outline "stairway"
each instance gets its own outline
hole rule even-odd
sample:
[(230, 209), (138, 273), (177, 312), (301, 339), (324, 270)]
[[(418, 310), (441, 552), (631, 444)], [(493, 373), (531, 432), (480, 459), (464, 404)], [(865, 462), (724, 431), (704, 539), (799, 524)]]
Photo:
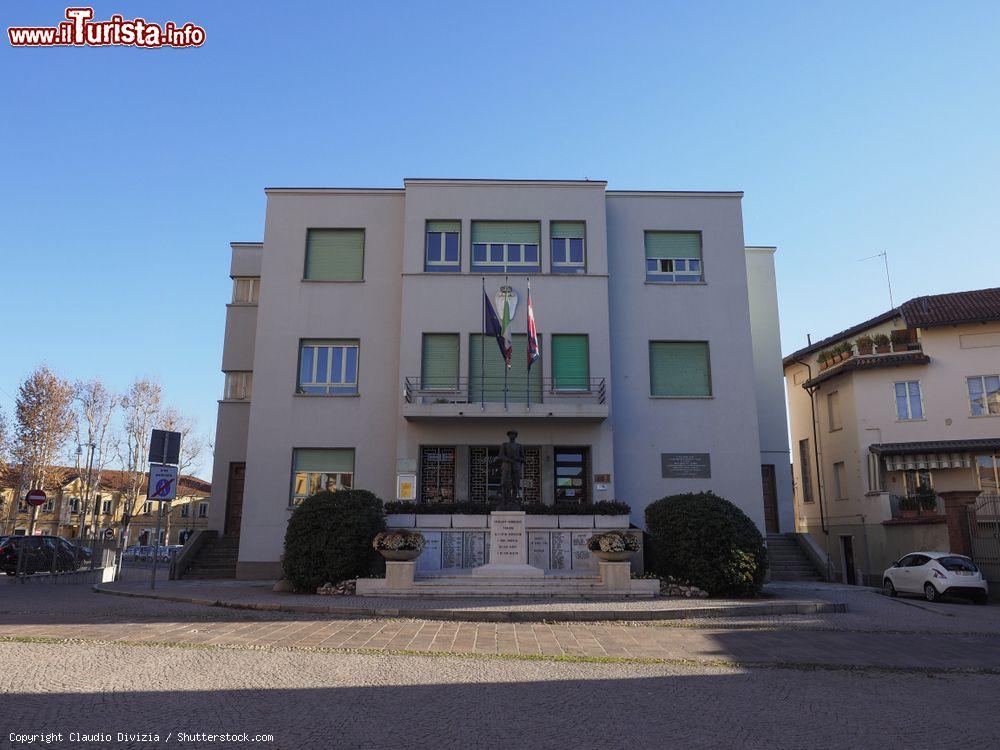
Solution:
[(233, 536), (221, 536), (207, 541), (198, 552), (183, 574), (182, 579), (235, 579), (239, 545), (239, 537)]
[(819, 581), (823, 580), (809, 558), (796, 540), (791, 535), (777, 534), (767, 534), (767, 543), (771, 580), (778, 581)]

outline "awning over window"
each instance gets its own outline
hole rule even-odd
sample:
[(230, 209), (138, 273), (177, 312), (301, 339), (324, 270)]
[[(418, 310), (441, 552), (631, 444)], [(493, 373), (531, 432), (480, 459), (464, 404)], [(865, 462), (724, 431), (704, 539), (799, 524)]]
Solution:
[(888, 471), (929, 469), (971, 468), (973, 460), (969, 454), (955, 453), (935, 453), (928, 454), (892, 455), (884, 456), (885, 466)]

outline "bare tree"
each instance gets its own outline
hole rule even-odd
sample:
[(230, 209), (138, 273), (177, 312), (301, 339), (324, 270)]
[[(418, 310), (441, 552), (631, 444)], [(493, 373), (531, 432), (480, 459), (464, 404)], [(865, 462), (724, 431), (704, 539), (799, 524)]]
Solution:
[(10, 434), (5, 414), (0, 410), (0, 472), (6, 471), (9, 458), (10, 442)]
[(122, 431), (115, 448), (123, 470), (123, 485), (122, 500), (124, 507), (120, 523), (120, 539), (125, 540), (131, 519), (139, 511), (139, 499), (145, 490), (150, 432), (158, 423), (162, 409), (162, 390), (159, 384), (148, 379), (136, 379), (120, 401), (122, 412)]
[(101, 475), (108, 462), (112, 438), (111, 423), (121, 399), (109, 391), (98, 378), (87, 382), (78, 382), (76, 386), (76, 421), (75, 426), (76, 458), (83, 491), (80, 531), (83, 536), (88, 515), (93, 510), (90, 520), (94, 534), (97, 530), (98, 511), (96, 498), (101, 486)]
[(46, 489), (53, 478), (53, 465), (54, 461), (73, 432), (73, 401), (75, 394), (74, 385), (51, 372), (45, 365), (41, 365), (32, 372), (20, 386), (16, 401), (14, 445), (14, 457), (21, 464), (22, 486)]
[[(182, 477), (198, 465), (199, 460), (207, 445), (207, 440), (197, 432), (197, 421), (180, 413), (175, 407), (168, 407), (163, 413), (161, 423), (163, 429), (180, 433), (181, 438), (178, 468), (179, 477)], [(168, 506), (166, 513), (166, 525), (165, 538), (169, 540), (170, 532), (170, 515)], [(189, 511), (193, 529), (195, 507), (190, 507)]]

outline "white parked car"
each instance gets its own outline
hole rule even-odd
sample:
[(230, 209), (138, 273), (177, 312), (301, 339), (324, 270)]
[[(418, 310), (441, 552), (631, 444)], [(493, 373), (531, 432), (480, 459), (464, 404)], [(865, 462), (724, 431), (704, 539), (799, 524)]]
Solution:
[(967, 597), (979, 604), (986, 604), (989, 586), (978, 567), (967, 557), (950, 553), (926, 551), (912, 553), (903, 557), (884, 572), (883, 581), (883, 592), (891, 597), (901, 593), (923, 594), (928, 601), (938, 601), (944, 595)]

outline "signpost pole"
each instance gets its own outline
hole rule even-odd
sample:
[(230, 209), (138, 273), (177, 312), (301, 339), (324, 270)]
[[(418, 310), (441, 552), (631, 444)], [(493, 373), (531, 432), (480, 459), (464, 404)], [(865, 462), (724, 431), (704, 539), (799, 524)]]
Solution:
[(157, 502), (157, 518), (156, 529), (153, 548), (153, 562), (151, 576), (150, 588), (155, 589), (156, 574), (159, 554), (159, 541), (160, 527), (163, 507), (162, 502)]

